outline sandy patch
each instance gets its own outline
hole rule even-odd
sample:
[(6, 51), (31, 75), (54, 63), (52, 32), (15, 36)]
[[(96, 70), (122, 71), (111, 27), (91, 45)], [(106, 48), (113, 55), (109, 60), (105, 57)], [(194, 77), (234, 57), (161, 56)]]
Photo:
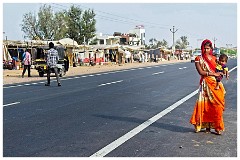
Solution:
[[(65, 77), (88, 74), (93, 73), (104, 72), (108, 71), (121, 70), (131, 68), (136, 68), (141, 67), (152, 66), (162, 64), (170, 63), (189, 62), (189, 60), (173, 60), (169, 61), (162, 61), (158, 63), (151, 62), (139, 63), (127, 63), (122, 65), (112, 64), (104, 65), (88, 66), (84, 66), (70, 67), (69, 70), (64, 77)], [(25, 73), (25, 77), (23, 78), (21, 77), (22, 71), (23, 70), (3, 70), (3, 84), (11, 84), (25, 82), (29, 82), (43, 80), (47, 80), (46, 75), (45, 73), (44, 77), (39, 77), (38, 73), (36, 69), (31, 69), (31, 76), (33, 77), (27, 77), (27, 70)]]

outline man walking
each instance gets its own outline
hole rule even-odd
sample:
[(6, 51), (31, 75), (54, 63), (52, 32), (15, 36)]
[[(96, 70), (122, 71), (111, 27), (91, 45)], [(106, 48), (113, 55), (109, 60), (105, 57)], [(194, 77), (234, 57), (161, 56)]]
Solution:
[(61, 85), (59, 78), (57, 65), (59, 58), (58, 51), (54, 49), (54, 43), (50, 42), (49, 45), (50, 50), (47, 53), (47, 60), (46, 58), (47, 64), (47, 84), (46, 82), (45, 86), (50, 86), (50, 74), (52, 69), (54, 70), (55, 74), (55, 75), (57, 79), (58, 86), (62, 86)]
[(22, 74), (22, 78), (24, 78), (24, 75), (27, 69), (28, 69), (28, 77), (31, 77), (30, 71), (31, 63), (31, 55), (27, 50), (27, 48), (24, 54), (23, 62), (24, 68)]

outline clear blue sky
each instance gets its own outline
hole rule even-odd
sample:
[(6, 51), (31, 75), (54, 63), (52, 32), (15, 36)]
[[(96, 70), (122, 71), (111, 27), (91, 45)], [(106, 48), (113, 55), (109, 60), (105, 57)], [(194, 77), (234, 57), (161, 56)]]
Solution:
[[(175, 34), (175, 40), (178, 40), (182, 36), (187, 36), (191, 46), (195, 47), (200, 45), (200, 40), (207, 38), (211, 40), (216, 37), (216, 47), (226, 47), (226, 44), (232, 44), (233, 47), (237, 46), (237, 3), (165, 3), (141, 3), (67, 3), (58, 3), (56, 1), (47, 5), (51, 5), (54, 11), (60, 11), (68, 9), (73, 4), (85, 10), (89, 8), (94, 10), (97, 15), (96, 17), (97, 23), (96, 25), (97, 33), (109, 34), (111, 35), (115, 32), (127, 32), (131, 29), (140, 24), (145, 26), (147, 44), (150, 38), (155, 38), (158, 40), (166, 39), (170, 47), (172, 44), (172, 34), (169, 29), (174, 26), (178, 30)], [(3, 3), (3, 32), (5, 32), (3, 38), (7, 37), (11, 40), (23, 40), (23, 35), (20, 25), (22, 22), (22, 18), (25, 13), (38, 13), (39, 9), (44, 3), (6, 3), (7, 1)]]

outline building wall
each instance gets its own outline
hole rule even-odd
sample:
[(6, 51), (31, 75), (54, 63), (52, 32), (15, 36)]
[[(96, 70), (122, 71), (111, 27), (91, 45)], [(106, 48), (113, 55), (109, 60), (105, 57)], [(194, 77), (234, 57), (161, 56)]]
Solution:
[[(110, 45), (119, 44), (120, 42), (120, 38), (126, 38), (126, 42), (127, 44), (136, 45), (145, 45), (145, 30), (143, 26), (142, 25), (138, 25), (140, 26), (137, 26), (133, 29), (131, 30), (126, 34), (125, 33), (115, 32), (114, 33), (114, 34), (117, 33), (119, 34), (119, 36), (111, 35), (103, 35), (102, 33), (98, 33), (95, 38), (99, 39), (98, 41), (98, 45)], [(136, 37), (131, 37), (128, 35), (127, 34), (131, 34), (136, 34)], [(101, 40), (101, 44), (100, 42)]]

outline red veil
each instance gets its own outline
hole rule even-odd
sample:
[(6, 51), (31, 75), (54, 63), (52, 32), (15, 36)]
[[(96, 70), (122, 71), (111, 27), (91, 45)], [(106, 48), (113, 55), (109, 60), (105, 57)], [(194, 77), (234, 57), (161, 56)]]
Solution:
[(216, 64), (216, 58), (212, 58), (210, 61), (207, 57), (207, 56), (204, 51), (204, 47), (207, 42), (211, 43), (210, 44), (211, 50), (210, 51), (210, 55), (213, 56), (212, 42), (210, 40), (206, 39), (202, 42), (201, 46), (202, 56), (202, 57), (204, 60), (208, 65), (212, 71), (213, 72), (215, 72)]

